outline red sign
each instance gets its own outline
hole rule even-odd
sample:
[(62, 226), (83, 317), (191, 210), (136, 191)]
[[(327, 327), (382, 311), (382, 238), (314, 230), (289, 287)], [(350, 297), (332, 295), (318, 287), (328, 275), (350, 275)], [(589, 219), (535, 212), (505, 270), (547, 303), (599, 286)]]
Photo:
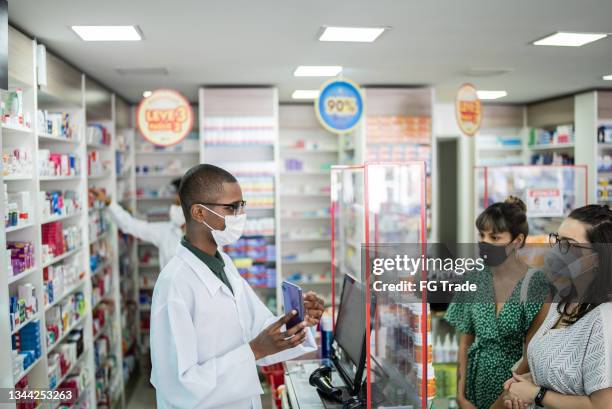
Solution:
[(143, 99), (140, 103), (137, 110), (137, 125), (140, 132), (144, 139), (158, 146), (168, 146), (176, 144), (182, 141), (192, 130), (194, 119), (193, 111), (188, 100), (179, 93), (175, 91), (166, 89), (161, 89), (153, 92), (150, 96)]

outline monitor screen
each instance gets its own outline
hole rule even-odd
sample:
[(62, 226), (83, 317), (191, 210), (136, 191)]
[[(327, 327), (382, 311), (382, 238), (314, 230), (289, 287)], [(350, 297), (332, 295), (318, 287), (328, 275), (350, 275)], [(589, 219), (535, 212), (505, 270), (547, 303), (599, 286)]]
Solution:
[(357, 282), (352, 276), (345, 275), (335, 330), (334, 339), (343, 352), (353, 365), (358, 367), (363, 356), (363, 349), (365, 345), (366, 322), (365, 321), (365, 292), (362, 284)]
[(8, 4), (7, 0), (0, 0), (0, 89), (8, 90)]

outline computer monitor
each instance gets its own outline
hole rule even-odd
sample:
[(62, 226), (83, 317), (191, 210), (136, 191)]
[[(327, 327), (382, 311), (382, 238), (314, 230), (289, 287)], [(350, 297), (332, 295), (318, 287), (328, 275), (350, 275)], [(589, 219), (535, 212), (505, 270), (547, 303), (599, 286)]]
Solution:
[[(357, 282), (354, 278), (347, 274), (344, 278), (334, 335), (333, 355), (332, 360), (350, 391), (351, 395), (357, 395), (362, 385), (366, 359), (366, 322), (365, 318), (366, 310), (364, 284)], [(371, 308), (373, 314), (374, 303), (372, 303)]]

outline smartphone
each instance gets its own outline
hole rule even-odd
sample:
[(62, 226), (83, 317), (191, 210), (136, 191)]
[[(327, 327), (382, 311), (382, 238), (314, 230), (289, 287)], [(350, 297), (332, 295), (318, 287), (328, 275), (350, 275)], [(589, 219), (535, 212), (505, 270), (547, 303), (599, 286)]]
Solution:
[(302, 322), (305, 316), (304, 312), (303, 295), (301, 287), (287, 281), (283, 281), (282, 285), (282, 289), (284, 304), (284, 312), (286, 314), (293, 310), (297, 310), (297, 314), (286, 324), (286, 328), (289, 329)]

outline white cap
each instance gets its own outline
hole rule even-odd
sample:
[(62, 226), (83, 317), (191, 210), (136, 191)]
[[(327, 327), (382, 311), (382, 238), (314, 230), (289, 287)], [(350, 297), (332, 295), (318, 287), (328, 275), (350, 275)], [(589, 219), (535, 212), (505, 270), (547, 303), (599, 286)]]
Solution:
[(328, 332), (333, 330), (333, 326), (332, 317), (328, 315), (323, 315), (321, 318), (321, 327), (322, 331), (324, 331)]

